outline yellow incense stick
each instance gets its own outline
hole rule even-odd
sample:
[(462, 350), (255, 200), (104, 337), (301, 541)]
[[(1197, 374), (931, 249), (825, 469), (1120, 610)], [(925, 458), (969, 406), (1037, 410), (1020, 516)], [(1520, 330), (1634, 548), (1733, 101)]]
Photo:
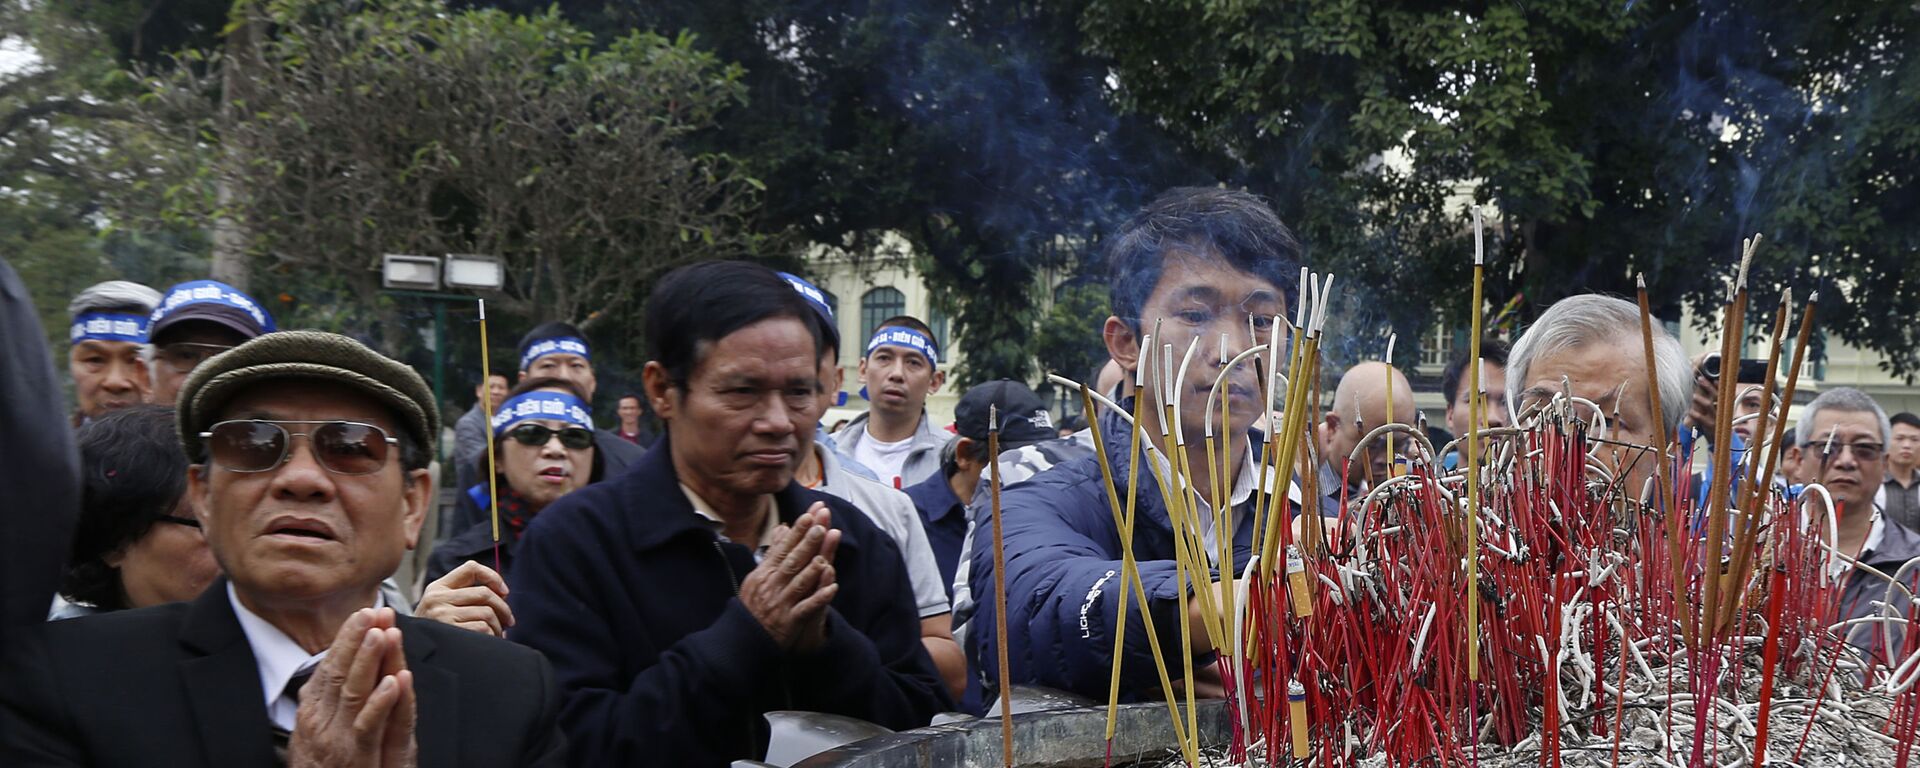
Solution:
[[(483, 298), (478, 300), (478, 317), (482, 362), (481, 394), (483, 410), (490, 425), (494, 416), (490, 387), (485, 385), (491, 378), (485, 302)], [(497, 489), (497, 471), (494, 441), (490, 435), (486, 443), (488, 469), (487, 478), (490, 502), (491, 539), (496, 548), (500, 540), (499, 507)]]
[(1480, 366), (1484, 267), (1483, 225), (1480, 211), (1476, 207), (1473, 212), (1475, 244), (1472, 291), (1469, 369), (1469, 409), (1470, 433), (1466, 442), (1467, 458), (1467, 501), (1465, 518), (1467, 614), (1467, 664), (1469, 682), (1479, 681), (1479, 596), (1477, 584), (1477, 563), (1478, 557), (1477, 524), (1480, 498), (1478, 437), (1474, 434), (1483, 422), (1483, 398)]

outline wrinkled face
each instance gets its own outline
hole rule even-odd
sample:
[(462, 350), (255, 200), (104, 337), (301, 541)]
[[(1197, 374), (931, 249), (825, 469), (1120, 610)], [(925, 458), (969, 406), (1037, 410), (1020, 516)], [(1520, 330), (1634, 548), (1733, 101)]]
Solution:
[[(1151, 335), (1158, 320), (1160, 331), (1147, 351), (1141, 348), (1141, 339), (1128, 332), (1116, 345), (1114, 319), (1109, 320), (1109, 352), (1128, 369), (1128, 379), (1132, 381), (1144, 354), (1156, 355), (1151, 365), (1157, 379), (1165, 360), (1165, 346), (1173, 344), (1173, 363), (1168, 369), (1176, 375), (1190, 343), (1199, 340), (1186, 374), (1184, 385), (1176, 394), (1182, 426), (1189, 441), (1204, 439), (1208, 394), (1223, 369), (1222, 337), (1228, 361), (1253, 345), (1267, 343), (1274, 316), (1287, 312), (1283, 292), (1269, 281), (1237, 269), (1218, 257), (1178, 253), (1167, 255), (1161, 277), (1143, 306), (1139, 324), (1142, 335)], [(1257, 367), (1246, 361), (1234, 368), (1222, 388), (1221, 397), (1228, 399), (1233, 434), (1243, 434), (1261, 414)], [(1150, 385), (1146, 394), (1150, 403), (1159, 404), (1158, 388)], [(1214, 422), (1218, 422), (1219, 402), (1214, 403)]]
[(1801, 436), (1802, 443), (1797, 452), (1800, 473), (1811, 481), (1820, 483), (1826, 487), (1843, 517), (1870, 512), (1874, 496), (1884, 478), (1884, 448), (1878, 418), (1871, 411), (1847, 411), (1825, 408), (1815, 413), (1809, 435)]
[(872, 351), (859, 364), (859, 373), (867, 389), (872, 410), (904, 416), (918, 416), (924, 407), (928, 395), (937, 391), (944, 380), (944, 372), (938, 371), (923, 354), (917, 351), (884, 344)]
[[(1609, 431), (1603, 440), (1591, 441), (1592, 453), (1613, 471), (1616, 479), (1625, 479), (1619, 487), (1634, 498), (1641, 498), (1656, 463), (1652, 412), (1647, 393), (1645, 357), (1640, 344), (1623, 338), (1570, 347), (1539, 356), (1533, 363), (1516, 409), (1523, 413), (1535, 405), (1543, 406), (1563, 390), (1563, 377), (1570, 383), (1572, 395), (1595, 402), (1609, 422)], [(1592, 419), (1593, 411), (1584, 405), (1574, 410), (1583, 419)]]
[[(216, 459), (189, 469), (189, 493), (215, 559), (237, 587), (258, 599), (305, 601), (370, 593), (398, 564), (405, 551), (414, 547), (432, 490), (427, 470), (403, 471), (397, 444), (389, 447), (386, 464), (369, 475), (340, 475), (319, 465), (307, 436), (292, 436), (286, 462), (264, 472), (237, 472), (222, 468)], [(213, 421), (240, 419), (319, 421), (343, 420), (374, 425), (397, 437), (401, 430), (394, 416), (374, 399), (342, 385), (308, 380), (274, 381), (239, 392)], [(290, 433), (305, 433), (315, 425), (284, 425)]]
[[(107, 559), (108, 564), (119, 569), (121, 583), (130, 607), (137, 608), (166, 603), (188, 601), (198, 596), (218, 574), (219, 570), (200, 529), (178, 522), (163, 519), (154, 523), (140, 539)], [(189, 520), (193, 519), (192, 505), (183, 497), (171, 515)]]
[(542, 356), (536, 359), (528, 369), (521, 372), (520, 380), (543, 377), (554, 377), (568, 380), (580, 388), (585, 400), (591, 402), (597, 382), (590, 361), (578, 355), (563, 353), (556, 353)]
[(642, 413), (642, 407), (640, 401), (637, 397), (623, 397), (618, 401), (616, 412), (621, 424), (626, 427), (633, 427), (637, 425)]
[(659, 362), (647, 364), (647, 388), (659, 416), (667, 422), (673, 460), (681, 481), (711, 501), (719, 494), (746, 496), (772, 493), (789, 483), (800, 451), (802, 433), (811, 433), (820, 415), (819, 364), (813, 336), (806, 324), (796, 318), (776, 317), (749, 325), (707, 345), (683, 386), (673, 386)]
[(201, 362), (246, 341), (241, 334), (218, 324), (201, 321), (182, 321), (179, 325), (169, 328), (154, 340), (154, 362), (152, 366), (153, 388), (152, 402), (166, 404), (174, 403), (187, 377)]
[(1481, 421), (1478, 425), (1469, 425), (1471, 388), (1469, 376), (1463, 374), (1457, 396), (1446, 405), (1445, 416), (1449, 430), (1458, 438), (1480, 429), (1508, 426), (1509, 416), (1506, 395), (1506, 371), (1504, 366), (1488, 363), (1484, 368), (1482, 383), (1485, 395), (1482, 401)]
[(1910, 468), (1920, 461), (1920, 428), (1905, 424), (1894, 424), (1892, 428), (1892, 444), (1889, 462)]
[(88, 339), (71, 346), (69, 352), (69, 372), (74, 382), (77, 405), (81, 414), (89, 418), (98, 417), (107, 411), (145, 402), (149, 389), (148, 369), (141, 356), (141, 345), (129, 342)]
[[(527, 502), (533, 511), (537, 512), (561, 496), (585, 486), (591, 480), (594, 449), (592, 445), (577, 450), (563, 445), (559, 431), (576, 425), (564, 421), (548, 419), (529, 419), (519, 422), (499, 439), (497, 446), (502, 473), (508, 485)], [(530, 446), (513, 437), (513, 431), (525, 424), (534, 424), (550, 428), (554, 432), (542, 445)]]

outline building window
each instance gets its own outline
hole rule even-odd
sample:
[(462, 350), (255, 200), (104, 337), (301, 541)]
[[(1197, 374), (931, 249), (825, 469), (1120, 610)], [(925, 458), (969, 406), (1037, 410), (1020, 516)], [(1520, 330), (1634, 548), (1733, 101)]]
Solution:
[(945, 312), (936, 306), (930, 307), (928, 324), (934, 335), (934, 341), (941, 357), (943, 363), (949, 354), (949, 335), (950, 321)]
[(885, 320), (905, 313), (905, 297), (903, 293), (891, 287), (878, 287), (868, 291), (863, 297), (861, 303), (861, 321), (862, 335), (858, 342), (858, 350), (863, 356), (866, 342), (871, 339), (881, 322)]
[(829, 291), (822, 289), (821, 291), (827, 303), (830, 310), (837, 319), (840, 316), (837, 295)]

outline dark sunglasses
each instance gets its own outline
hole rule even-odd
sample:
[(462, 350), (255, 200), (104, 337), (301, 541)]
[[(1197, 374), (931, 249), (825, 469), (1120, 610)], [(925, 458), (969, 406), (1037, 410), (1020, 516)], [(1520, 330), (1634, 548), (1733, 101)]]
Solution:
[(563, 446), (568, 449), (579, 450), (591, 447), (594, 443), (594, 432), (581, 427), (568, 427), (557, 430), (538, 424), (523, 424), (508, 431), (507, 436), (524, 445), (535, 447), (543, 447), (557, 434)]
[[(289, 459), (292, 436), (306, 435), (315, 460), (328, 471), (343, 475), (365, 475), (379, 471), (387, 463), (390, 447), (399, 442), (378, 426), (346, 421), (287, 421), (235, 420), (217, 423), (199, 435), (206, 441), (211, 461), (228, 471), (253, 473), (273, 470)], [(313, 425), (308, 432), (289, 432), (283, 425)]]

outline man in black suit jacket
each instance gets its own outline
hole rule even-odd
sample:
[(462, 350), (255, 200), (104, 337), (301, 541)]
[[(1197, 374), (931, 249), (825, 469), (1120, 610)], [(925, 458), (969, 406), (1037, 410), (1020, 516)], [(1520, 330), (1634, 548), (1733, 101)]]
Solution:
[(314, 331), (265, 335), (201, 364), (184, 384), (178, 407), (181, 435), (191, 459), (187, 493), (214, 555), (227, 576), (194, 601), (47, 624), (0, 663), (0, 722), (6, 725), (0, 764), (126, 766), (480, 766), (559, 765), (565, 760), (551, 671), (542, 656), (521, 647), (432, 622), (399, 617), (381, 602), (378, 585), (416, 542), (433, 494), (426, 464), (439, 426), (431, 391), (414, 371), (345, 337)]

